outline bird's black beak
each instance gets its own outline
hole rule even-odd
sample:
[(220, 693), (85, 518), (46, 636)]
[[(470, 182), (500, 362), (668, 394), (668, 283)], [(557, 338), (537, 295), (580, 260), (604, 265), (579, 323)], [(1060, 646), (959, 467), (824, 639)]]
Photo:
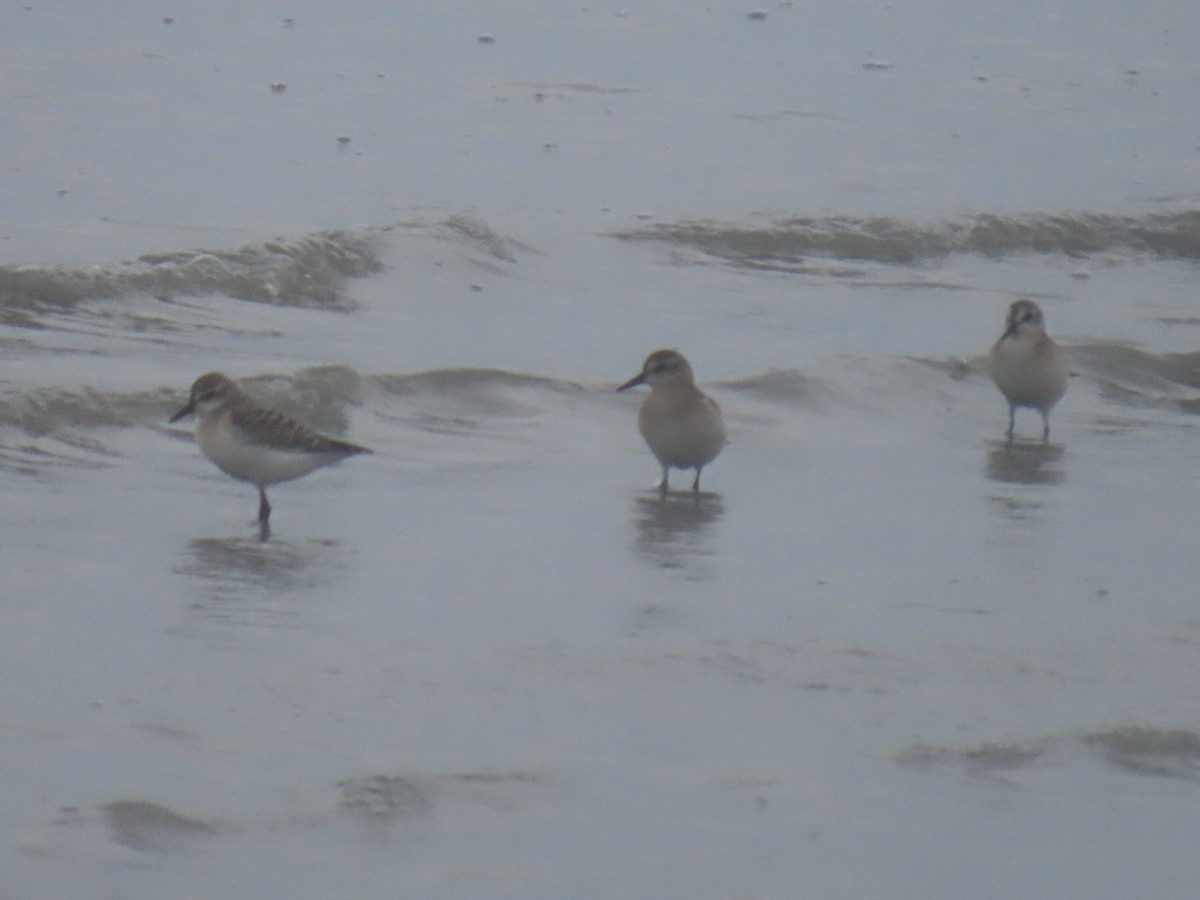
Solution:
[(169, 419), (169, 423), (174, 423), (187, 416), (195, 412), (196, 407), (194, 399), (191, 399), (184, 408), (180, 410)]
[(646, 373), (644, 371), (617, 388), (617, 393), (625, 390), (645, 383)]

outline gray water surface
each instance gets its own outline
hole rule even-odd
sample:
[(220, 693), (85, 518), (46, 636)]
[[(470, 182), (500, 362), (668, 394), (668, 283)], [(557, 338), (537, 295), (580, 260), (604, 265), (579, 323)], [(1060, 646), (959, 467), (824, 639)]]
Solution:
[[(524, 1), (505, 4), (208, 4), (201, 10), (49, 2), (0, 10), (5, 225), (0, 270), (0, 698), (6, 801), (0, 819), (0, 895), (18, 897), (433, 897), (1192, 898), (1199, 747), (1196, 477), (1199, 35), (1189, 3), (992, 5), (967, 15), (954, 3), (578, 6)], [(272, 537), (257, 540), (255, 489), (228, 479), (200, 455), (188, 428), (167, 425), (197, 374), (223, 370), (267, 403), (375, 452), (272, 490)], [(657, 466), (635, 430), (638, 397), (613, 392), (659, 346), (679, 347), (726, 414), (732, 442), (704, 474), (704, 495), (656, 495)], [(1006, 444), (1007, 407), (980, 365), (1016, 297), (1035, 298), (1075, 367), (1048, 445), (1027, 409)]]

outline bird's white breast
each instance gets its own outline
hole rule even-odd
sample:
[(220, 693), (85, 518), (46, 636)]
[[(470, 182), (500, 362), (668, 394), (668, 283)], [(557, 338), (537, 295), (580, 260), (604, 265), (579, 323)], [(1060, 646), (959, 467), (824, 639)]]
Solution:
[(279, 448), (257, 443), (233, 423), (230, 411), (224, 410), (202, 417), (196, 431), (198, 444), (205, 455), (226, 474), (261, 487), (298, 478), (339, 459), (326, 454)]

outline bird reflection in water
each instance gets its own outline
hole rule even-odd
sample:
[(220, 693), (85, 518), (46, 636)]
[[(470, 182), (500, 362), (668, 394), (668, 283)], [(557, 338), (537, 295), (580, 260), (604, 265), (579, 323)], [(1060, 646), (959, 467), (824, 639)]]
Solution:
[(197, 538), (187, 544), (176, 573), (185, 577), (200, 595), (187, 606), (188, 624), (183, 629), (223, 627), (234, 628), (253, 627), (290, 628), (303, 606), (299, 601), (321, 588), (342, 565), (344, 552), (337, 542), (325, 540), (262, 543), (255, 538)]
[(1036, 441), (1020, 441), (1007, 440), (991, 442), (986, 459), (986, 475), (991, 480), (1006, 483), (1034, 485), (1055, 485), (1064, 481), (1066, 472), (1062, 464), (1064, 453), (1063, 446)]
[(689, 492), (670, 492), (665, 498), (657, 496), (636, 496), (633, 507), (635, 531), (634, 552), (639, 560), (660, 568), (681, 570), (686, 578), (700, 580), (710, 576), (714, 554), (713, 543), (713, 527), (722, 517), (725, 511), (724, 501), (715, 493), (694, 494)]

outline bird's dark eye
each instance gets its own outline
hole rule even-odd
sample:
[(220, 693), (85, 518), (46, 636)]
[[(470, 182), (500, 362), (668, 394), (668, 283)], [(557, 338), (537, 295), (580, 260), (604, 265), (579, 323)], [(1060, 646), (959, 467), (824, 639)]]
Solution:
[(199, 400), (205, 402), (215, 399), (216, 395), (216, 390), (209, 390), (200, 395)]

